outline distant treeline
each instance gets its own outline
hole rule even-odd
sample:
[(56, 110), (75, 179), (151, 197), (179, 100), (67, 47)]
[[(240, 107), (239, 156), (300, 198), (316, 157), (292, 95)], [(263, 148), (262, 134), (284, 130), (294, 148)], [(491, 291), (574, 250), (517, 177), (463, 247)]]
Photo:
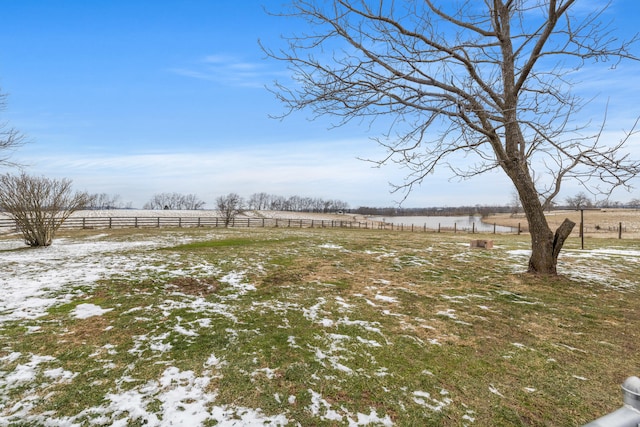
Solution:
[[(523, 211), (518, 200), (514, 200), (511, 204), (501, 205), (442, 207), (428, 207), (414, 208), (392, 207), (372, 207), (362, 206), (354, 209), (349, 207), (349, 203), (335, 199), (324, 199), (316, 197), (292, 196), (288, 197), (261, 192), (252, 194), (248, 199), (239, 197), (239, 207), (243, 210), (267, 210), (324, 213), (350, 213), (371, 216), (449, 216), (478, 215), (485, 216), (495, 213), (503, 213), (519, 214)], [(160, 193), (155, 195), (144, 205), (143, 209), (153, 209), (192, 210), (203, 209), (206, 203), (193, 194), (169, 193)], [(555, 205), (552, 209), (584, 209), (625, 208), (640, 209), (640, 198), (635, 198), (626, 203), (622, 203), (609, 200), (596, 201), (590, 200), (585, 193), (579, 193), (573, 197), (567, 197), (563, 205)], [(108, 209), (132, 209), (131, 203), (122, 202), (119, 195), (101, 194), (92, 194), (86, 208), (99, 210)]]
[(293, 196), (287, 197), (260, 192), (252, 194), (246, 202), (246, 209), (251, 210), (269, 210), (284, 211), (307, 212), (323, 213), (342, 212), (348, 210), (349, 206), (347, 202), (331, 199), (330, 200), (314, 197)]

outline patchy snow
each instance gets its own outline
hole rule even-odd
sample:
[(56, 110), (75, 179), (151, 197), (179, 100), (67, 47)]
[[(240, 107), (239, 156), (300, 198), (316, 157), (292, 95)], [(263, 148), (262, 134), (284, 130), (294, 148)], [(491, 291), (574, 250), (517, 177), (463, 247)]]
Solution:
[[(159, 253), (152, 249), (176, 244), (176, 235), (162, 235), (142, 241), (117, 241), (105, 233), (81, 239), (57, 239), (49, 248), (27, 249), (20, 240), (1, 240), (0, 248), (3, 252), (0, 261), (0, 323), (12, 320), (34, 319), (44, 315), (50, 307), (82, 298), (99, 280), (132, 275), (142, 278), (165, 272), (178, 275), (193, 271), (219, 273), (216, 267), (205, 263), (186, 267), (168, 253)], [(8, 425), (20, 419), (35, 425), (66, 426), (80, 425), (88, 418), (95, 424), (122, 426), (137, 422), (150, 426), (189, 425), (251, 426), (296, 424), (283, 414), (268, 416), (260, 409), (218, 404), (214, 379), (221, 378), (220, 368), (230, 363), (211, 354), (198, 372), (180, 369), (169, 362), (158, 377), (141, 384), (125, 374), (119, 381), (123, 386), (106, 395), (102, 403), (69, 417), (56, 418), (54, 414), (31, 414), (39, 389), (33, 389), (34, 400), (27, 399), (0, 415), (0, 425)], [(354, 349), (365, 352), (390, 344), (380, 323), (359, 320), (351, 302), (337, 295), (330, 300), (320, 297), (306, 306), (269, 306), (273, 310), (299, 309), (307, 320), (322, 326), (322, 345), (304, 350), (311, 350), (317, 361), (339, 375), (359, 375), (361, 370), (351, 357)], [(236, 315), (225, 302), (255, 291), (255, 286), (246, 281), (247, 271), (232, 271), (219, 278), (231, 291), (219, 296), (223, 303), (209, 301), (201, 297), (166, 300), (154, 307), (136, 307), (126, 312), (139, 314), (141, 320), (152, 309), (168, 317), (172, 312), (183, 309), (203, 314), (203, 318), (191, 322), (179, 321), (170, 327), (171, 332), (134, 335), (131, 348), (119, 350), (138, 357), (150, 351), (155, 357), (172, 350), (171, 334), (178, 334), (186, 339), (199, 337), (198, 329), (211, 326), (213, 313), (237, 322)], [(8, 394), (16, 389), (27, 387), (38, 378), (44, 378), (46, 388), (72, 380), (79, 374), (56, 366), (54, 357), (20, 353), (7, 348), (9, 353), (0, 358), (4, 366), (12, 366), (0, 374), (0, 404), (4, 404)], [(307, 411), (325, 422), (353, 425), (394, 425), (389, 415), (379, 415), (374, 408), (352, 413), (309, 388), (311, 399)], [(640, 251), (611, 248), (586, 251), (564, 251), (563, 257), (581, 259), (616, 257), (632, 263), (640, 261)], [(407, 389), (414, 403), (432, 411), (442, 411), (453, 402), (446, 390), (431, 392)], [(369, 301), (364, 294), (354, 295), (374, 307), (384, 307), (386, 303), (398, 303), (398, 298), (389, 295), (390, 280), (376, 279), (368, 290), (376, 302)], [(437, 316), (456, 321), (466, 315), (460, 304), (490, 298), (482, 295), (442, 296), (442, 300), (459, 307), (458, 311), (448, 307), (436, 312)], [(81, 302), (69, 315), (80, 320), (103, 315), (114, 309)], [(253, 378), (276, 379), (281, 373), (276, 369), (262, 367), (248, 374)], [(611, 275), (603, 268), (599, 270), (574, 269), (570, 274), (599, 279)], [(88, 357), (101, 361), (116, 353), (115, 345), (105, 344)], [(285, 393), (274, 393), (274, 400), (282, 404), (299, 405), (296, 396)], [(530, 256), (530, 250), (505, 251), (515, 266), (522, 263), (521, 257)], [(514, 304), (540, 304), (500, 289), (499, 294), (511, 296)], [(361, 328), (363, 336), (334, 333), (344, 326)], [(396, 375), (388, 367), (376, 367), (372, 375), (382, 377)], [(340, 307), (340, 318), (329, 318), (331, 302)], [(295, 336), (291, 335), (286, 338), (290, 347), (300, 349)], [(532, 350), (521, 343), (513, 342), (514, 350)], [(469, 410), (463, 419), (469, 422), (476, 420), (473, 411)], [(489, 383), (489, 393), (504, 397), (496, 387)], [(575, 353), (585, 351), (562, 344), (556, 345)], [(326, 243), (321, 248), (343, 250), (342, 246)], [(442, 345), (436, 337), (423, 340), (433, 345)], [(239, 331), (229, 329), (225, 331), (232, 339)], [(109, 369), (115, 367), (106, 359), (102, 367)], [(369, 253), (386, 257), (393, 255), (378, 251)], [(30, 326), (27, 333), (36, 333), (40, 327)], [(525, 392), (534, 393), (535, 388), (521, 386)], [(575, 380), (588, 381), (585, 377), (574, 375)], [(478, 305), (481, 310), (491, 310), (490, 306)], [(431, 371), (425, 370), (423, 375), (434, 376)], [(256, 303), (257, 308), (266, 307), (265, 303)]]
[(31, 355), (31, 358), (29, 362), (23, 364), (19, 364), (14, 370), (4, 378), (4, 382), (9, 389), (34, 380), (38, 372), (39, 365), (43, 363), (55, 360), (55, 358), (48, 356)]
[(396, 303), (398, 301), (397, 298), (380, 294), (376, 294), (374, 298), (375, 300), (392, 303)]
[(489, 387), (489, 391), (492, 393), (501, 397), (505, 397), (496, 387), (490, 384)]
[(344, 249), (342, 246), (334, 244), (328, 243), (326, 243), (318, 246), (321, 248), (328, 249), (342, 250)]
[(92, 304), (85, 303), (77, 305), (75, 309), (71, 311), (71, 315), (76, 318), (81, 319), (86, 319), (90, 317), (97, 316), (102, 316), (103, 314), (113, 310), (112, 308), (108, 309), (104, 309), (99, 306)]
[[(104, 278), (133, 271), (143, 275), (153, 269), (153, 261), (160, 256), (143, 250), (158, 247), (161, 243), (157, 241), (135, 241), (125, 242), (88, 240), (84, 241), (69, 241), (65, 239), (57, 239), (52, 246), (41, 248), (24, 248), (15, 241), (4, 241), (2, 246), (19, 250), (8, 250), (3, 253), (0, 265), (0, 321), (37, 318), (45, 314), (47, 309), (53, 305), (69, 301), (74, 297), (78, 296), (77, 291), (71, 294), (68, 289), (84, 285), (91, 286), (97, 281)], [(127, 256), (123, 254), (133, 249), (138, 250)]]

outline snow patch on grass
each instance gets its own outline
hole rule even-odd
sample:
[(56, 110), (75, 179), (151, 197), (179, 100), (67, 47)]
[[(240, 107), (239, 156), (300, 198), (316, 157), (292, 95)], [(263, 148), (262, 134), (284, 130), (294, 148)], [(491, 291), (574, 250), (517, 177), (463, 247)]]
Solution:
[(113, 310), (112, 308), (108, 309), (104, 309), (99, 306), (92, 304), (85, 303), (77, 305), (75, 309), (70, 312), (72, 316), (78, 319), (86, 319), (90, 317), (97, 316), (101, 316), (105, 313), (109, 312)]

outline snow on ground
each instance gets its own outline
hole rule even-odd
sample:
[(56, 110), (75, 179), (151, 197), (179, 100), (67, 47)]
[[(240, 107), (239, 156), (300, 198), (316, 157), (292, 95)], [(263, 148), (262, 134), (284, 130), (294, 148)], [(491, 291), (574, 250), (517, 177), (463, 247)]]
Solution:
[[(227, 363), (211, 355), (200, 374), (168, 365), (160, 377), (134, 389), (107, 394), (102, 405), (85, 409), (76, 415), (58, 418), (53, 414), (31, 413), (36, 406), (39, 387), (50, 387), (70, 381), (78, 374), (58, 368), (48, 369), (41, 365), (55, 363), (55, 358), (31, 354), (27, 362), (18, 364), (11, 372), (0, 372), (0, 408), (10, 401), (9, 394), (21, 386), (31, 389), (30, 396), (12, 407), (5, 407), (0, 414), (0, 425), (8, 425), (18, 420), (49, 426), (80, 426), (86, 418), (114, 426), (124, 426), (136, 421), (151, 426), (165, 426), (174, 425), (195, 426), (213, 422), (221, 426), (244, 426), (285, 425), (290, 422), (285, 415), (266, 416), (260, 408), (232, 407), (215, 404), (217, 394), (208, 387), (213, 379), (220, 377), (215, 368)], [(0, 240), (0, 290), (0, 322), (35, 319), (45, 314), (48, 308), (83, 296), (98, 280), (131, 275), (142, 277), (164, 271), (180, 275), (182, 270), (175, 268), (167, 254), (152, 250), (159, 247), (175, 244), (175, 238), (159, 236), (141, 241), (110, 241), (107, 233), (80, 239), (57, 238), (52, 246), (44, 248), (28, 248), (19, 240)], [(379, 416), (374, 408), (368, 413), (350, 413), (341, 408), (335, 411), (318, 393), (311, 391), (313, 398), (309, 411), (328, 421), (344, 421), (352, 425), (393, 425), (388, 415)], [(343, 351), (342, 340), (352, 338), (333, 334), (329, 349), (317, 348), (317, 357), (339, 372), (349, 375), (352, 371), (335, 352)], [(130, 353), (141, 353), (145, 347), (159, 354), (170, 350), (166, 335), (136, 335)], [(220, 278), (235, 292), (227, 296), (229, 300), (255, 290), (254, 286), (245, 282), (243, 272), (231, 272)], [(71, 317), (79, 319), (101, 316), (114, 309), (81, 302), (70, 313)], [(194, 310), (208, 310), (233, 318), (233, 314), (220, 304), (207, 303), (200, 297), (188, 302)], [(318, 318), (326, 301), (320, 300), (318, 304), (305, 310), (305, 315), (329, 328), (334, 321)], [(166, 315), (186, 304), (168, 299), (158, 308)], [(186, 325), (176, 325), (173, 330), (185, 336), (198, 335)], [(27, 356), (14, 352), (0, 359), (3, 363), (11, 363)], [(362, 325), (345, 317), (338, 323), (359, 325), (382, 334), (376, 325)], [(378, 342), (358, 337), (358, 342), (370, 346), (381, 346)], [(43, 386), (30, 385), (40, 375), (48, 379)], [(199, 265), (190, 268), (211, 271), (213, 266)], [(101, 349), (108, 354), (116, 351), (108, 345)], [(269, 376), (269, 372), (262, 370), (253, 374)], [(380, 296), (385, 302), (394, 302), (393, 298)], [(288, 402), (295, 404), (295, 396), (288, 396)], [(107, 363), (103, 366), (107, 369), (112, 365)], [(123, 377), (125, 383), (130, 379)]]
[[(618, 280), (611, 275), (608, 265), (616, 265), (619, 271), (635, 268), (640, 262), (640, 251), (626, 248), (598, 248), (581, 250), (573, 249), (563, 249), (558, 260), (558, 273), (569, 277), (575, 280), (580, 280), (614, 287), (620, 289), (635, 286), (635, 282), (626, 282)], [(513, 272), (523, 272), (526, 268), (526, 260), (531, 256), (531, 250), (506, 250), (507, 255), (516, 261), (513, 265)], [(608, 261), (603, 263), (591, 262), (592, 260), (601, 261)], [(600, 268), (599, 265), (606, 265)]]
[[(135, 273), (143, 277), (147, 274), (160, 271), (163, 267), (155, 267), (154, 264), (171, 262), (171, 260), (159, 255), (151, 249), (171, 243), (162, 239), (139, 241), (120, 241), (100, 240), (95, 237), (79, 241), (57, 238), (51, 246), (40, 248), (28, 248), (19, 240), (8, 240), (0, 242), (0, 251), (4, 251), (0, 260), (0, 290), (0, 321), (33, 318), (43, 315), (50, 306), (78, 297), (77, 293), (69, 293), (68, 288), (86, 285), (91, 286), (98, 280), (122, 274)], [(10, 250), (23, 247), (23, 250)]]
[[(164, 271), (174, 274), (187, 273), (171, 265), (174, 260), (152, 249), (175, 244), (175, 237), (158, 236), (141, 241), (111, 241), (106, 233), (82, 239), (57, 239), (51, 247), (37, 249), (21, 248), (25, 245), (19, 240), (0, 240), (0, 323), (11, 320), (32, 319), (44, 315), (49, 307), (83, 296), (78, 289), (91, 288), (98, 280), (129, 275), (142, 277)], [(0, 425), (8, 424), (17, 417), (38, 424), (53, 426), (75, 426), (83, 416), (115, 426), (124, 426), (131, 421), (138, 421), (150, 426), (187, 425), (194, 426), (213, 421), (221, 426), (284, 425), (290, 422), (284, 415), (266, 416), (260, 408), (232, 407), (216, 404), (216, 392), (207, 387), (220, 375), (216, 369), (228, 362), (211, 355), (200, 374), (168, 365), (160, 377), (134, 389), (108, 394), (102, 406), (89, 408), (71, 417), (55, 418), (50, 414), (35, 415), (30, 412), (35, 404), (27, 399), (9, 410), (11, 415), (0, 415)], [(314, 348), (317, 360), (344, 375), (352, 375), (356, 370), (343, 355), (350, 340), (369, 347), (379, 347), (387, 342), (380, 324), (350, 318), (350, 305), (335, 297), (345, 315), (338, 319), (327, 319), (325, 308), (329, 301), (319, 297), (311, 307), (300, 307), (304, 317), (327, 329), (340, 325), (354, 325), (379, 336), (378, 340), (327, 333), (328, 347)], [(7, 399), (6, 394), (27, 384), (41, 373), (49, 380), (48, 386), (68, 381), (78, 374), (57, 368), (43, 369), (41, 365), (53, 361), (52, 357), (31, 354), (27, 362), (18, 364), (12, 372), (0, 372), (0, 408)], [(327, 402), (319, 392), (309, 389), (313, 401), (308, 410), (326, 422), (347, 422), (351, 425), (393, 425), (388, 415), (379, 415), (373, 407), (369, 413), (350, 413)], [(562, 256), (578, 259), (593, 257), (622, 257), (630, 262), (638, 263), (640, 251), (616, 249), (588, 251), (566, 251)], [(414, 403), (434, 411), (441, 411), (453, 402), (444, 388), (437, 397), (424, 390), (412, 391)], [(221, 278), (239, 295), (254, 291), (256, 287), (245, 282), (243, 272), (232, 272)], [(144, 345), (156, 352), (168, 351), (163, 335), (155, 336), (139, 336), (131, 352), (135, 353)], [(82, 319), (105, 314), (112, 309), (92, 304), (78, 304), (70, 316)], [(380, 305), (397, 304), (398, 298), (378, 292), (373, 298)], [(528, 251), (506, 251), (515, 266), (520, 266)], [(185, 336), (197, 336), (196, 332), (187, 325), (177, 325), (173, 330)], [(444, 309), (435, 314), (456, 321), (459, 313), (453, 309)], [(210, 305), (205, 308), (232, 318), (233, 314), (224, 307)], [(11, 353), (0, 359), (7, 363), (19, 360), (21, 353)], [(178, 306), (168, 299), (164, 305), (156, 308), (169, 312)], [(190, 301), (194, 308), (203, 308), (207, 304), (202, 298)], [(189, 268), (214, 271), (216, 267), (209, 265), (196, 265)], [(294, 396), (277, 396), (277, 400), (287, 400), (291, 405), (296, 404)], [(326, 249), (343, 249), (337, 245), (328, 243), (320, 247)], [(572, 274), (585, 276), (588, 269), (575, 269)], [(607, 272), (592, 272), (592, 278), (599, 280)], [(490, 393), (503, 396), (495, 386), (489, 385)], [(465, 421), (473, 423), (473, 411), (469, 410)], [(272, 375), (271, 371), (263, 369), (255, 375)], [(379, 376), (388, 375), (387, 368), (380, 367)], [(296, 347), (295, 336), (287, 339), (292, 347)], [(388, 282), (380, 279), (378, 283), (388, 286)], [(107, 353), (114, 349), (105, 347)], [(441, 345), (434, 339), (432, 344)]]
[(113, 310), (114, 309), (104, 309), (101, 307), (94, 304), (79, 304), (71, 313), (75, 318), (82, 319), (86, 319), (90, 317), (99, 316), (103, 315), (103, 314)]

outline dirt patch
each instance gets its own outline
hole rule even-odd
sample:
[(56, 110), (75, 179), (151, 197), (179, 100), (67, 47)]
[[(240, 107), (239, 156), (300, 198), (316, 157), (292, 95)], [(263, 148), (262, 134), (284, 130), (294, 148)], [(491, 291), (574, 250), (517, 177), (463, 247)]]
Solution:
[(171, 280), (167, 286), (169, 288), (178, 292), (190, 295), (205, 297), (218, 291), (220, 284), (218, 280), (212, 277), (197, 278), (191, 277), (179, 277)]

